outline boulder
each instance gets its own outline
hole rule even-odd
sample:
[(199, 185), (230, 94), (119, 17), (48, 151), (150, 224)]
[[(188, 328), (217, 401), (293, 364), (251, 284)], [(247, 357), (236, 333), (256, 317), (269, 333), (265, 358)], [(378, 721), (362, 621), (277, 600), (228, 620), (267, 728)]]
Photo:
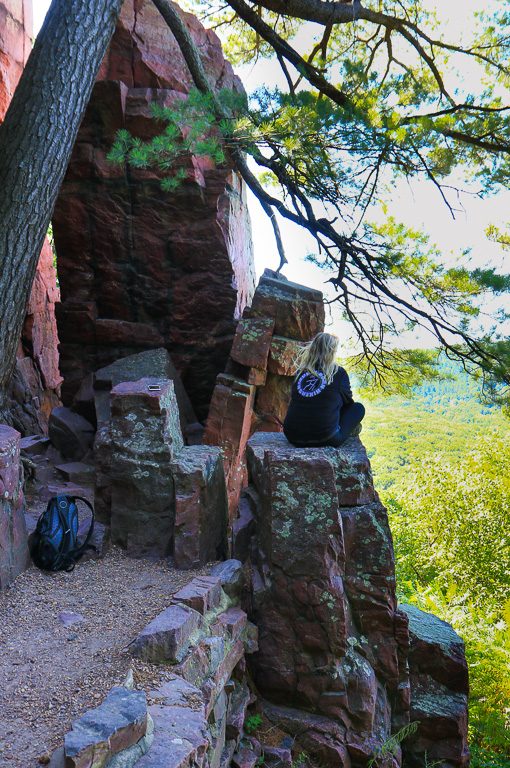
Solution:
[(309, 341), (319, 332), (323, 330), (325, 314), (322, 293), (316, 290), (290, 282), (281, 276), (275, 277), (267, 270), (260, 279), (250, 309), (245, 312), (245, 316), (252, 318), (265, 317), (274, 318), (274, 335), (300, 341)]
[(54, 409), (51, 413), (49, 423), (49, 436), (52, 443), (65, 457), (74, 461), (80, 461), (87, 454), (93, 443), (95, 431), (93, 425), (84, 418), (78, 414), (74, 413), (66, 407), (61, 406)]
[(55, 468), (65, 481), (84, 486), (93, 486), (95, 477), (94, 474), (94, 469), (91, 465), (80, 462), (69, 462), (62, 464), (56, 465)]
[(140, 633), (131, 649), (131, 653), (135, 656), (154, 663), (167, 661), (174, 662), (181, 661), (188, 651), (191, 636), (202, 624), (202, 617), (198, 612), (184, 605), (172, 605), (156, 616)]
[(230, 527), (234, 519), (241, 489), (246, 483), (246, 475), (244, 465), (245, 446), (251, 430), (255, 387), (233, 376), (222, 374), (218, 378), (211, 403), (203, 439), (203, 443), (207, 445), (216, 445), (220, 447), (224, 458), (229, 505)]
[(248, 319), (241, 320), (237, 326), (236, 333), (230, 354), (231, 359), (244, 366), (266, 370), (267, 363), (274, 325), (274, 320), (270, 317), (266, 318)]
[(158, 688), (149, 692), (150, 699), (156, 703), (149, 706), (149, 712), (154, 722), (154, 742), (149, 752), (137, 762), (137, 768), (187, 768), (191, 766), (198, 768), (207, 768), (207, 750), (211, 743), (211, 737), (207, 727), (207, 722), (202, 695), (199, 689), (177, 676), (172, 676), (170, 680), (164, 683)]
[(175, 488), (174, 559), (175, 568), (183, 569), (198, 568), (224, 555), (227, 549), (228, 506), (222, 456), (219, 448), (208, 446), (191, 446), (183, 449), (171, 464)]
[(268, 362), (268, 371), (271, 373), (286, 376), (294, 376), (297, 369), (297, 360), (302, 347), (300, 343), (294, 340), (278, 336), (272, 336)]
[(160, 348), (143, 352), (123, 358), (95, 372), (93, 379), (94, 394), (97, 405), (97, 415), (98, 427), (106, 426), (110, 420), (109, 395), (110, 390), (122, 382), (137, 381), (143, 378), (155, 378), (173, 381), (175, 394), (179, 410), (180, 425), (183, 431), (188, 425), (196, 423), (196, 417), (179, 375), (166, 349)]
[(235, 687), (231, 697), (228, 717), (226, 727), (226, 739), (233, 740), (238, 743), (243, 732), (243, 728), (246, 715), (246, 710), (250, 701), (250, 692), (246, 683), (235, 682)]
[[(59, 262), (59, 278), (64, 298), (58, 312), (64, 402), (68, 405), (88, 374), (127, 356), (162, 347), (170, 353), (199, 419), (205, 418), (217, 374), (224, 369), (235, 332), (236, 321), (252, 298), (255, 283), (250, 223), (244, 185), (229, 164), (219, 170), (211, 160), (188, 156), (181, 161), (188, 177), (173, 194), (162, 190), (160, 172), (131, 170), (128, 179), (124, 170), (105, 160), (118, 129), (125, 129), (145, 140), (152, 138), (158, 129), (151, 116), (151, 104), (167, 105), (189, 93), (194, 83), (173, 35), (150, 0), (126, 0), (90, 99), (54, 211), (53, 226)], [(198, 48), (211, 86), (242, 92), (242, 87), (230, 64), (224, 59), (218, 37), (195, 18), (176, 7)]]
[(236, 641), (246, 629), (248, 624), (246, 614), (239, 606), (234, 606), (218, 616), (217, 620), (210, 628), (213, 635), (222, 637), (228, 641)]
[(12, 583), (17, 576), (28, 567), (30, 561), (27, 540), (27, 530), (24, 513), (25, 505), (23, 490), (23, 473), (20, 462), (20, 434), (13, 429), (0, 423), (0, 589), (5, 587)]
[(405, 765), (415, 768), (423, 765), (426, 752), (428, 760), (444, 765), (463, 768), (469, 764), (469, 751), (467, 743), (468, 723), (468, 695), (469, 689), (468, 672), (463, 641), (448, 623), (431, 614), (425, 612), (415, 606), (402, 604), (400, 608), (408, 618), (410, 642), (409, 659), (410, 681), (410, 720), (418, 723), (418, 730), (404, 742)]
[(242, 564), (239, 560), (230, 559), (214, 566), (210, 572), (211, 576), (220, 577), (222, 589), (230, 597), (236, 599), (240, 597), (245, 580), (244, 570)]
[(448, 623), (429, 613), (425, 612), (414, 605), (400, 604), (400, 609), (408, 616), (410, 641), (409, 664), (414, 673), (424, 675), (431, 675), (434, 679), (455, 691), (467, 694), (469, 690), (468, 670), (465, 653), (465, 646), (464, 642)]
[[(95, 520), (93, 531), (89, 543), (92, 548), (87, 548), (82, 555), (81, 562), (86, 562), (89, 560), (95, 560), (106, 555), (109, 549), (110, 533), (110, 528)], [(78, 530), (78, 539), (83, 543), (88, 532), (90, 524), (90, 518), (81, 521)]]
[(221, 578), (212, 576), (207, 577), (201, 576), (197, 576), (191, 582), (174, 594), (173, 600), (186, 605), (203, 615), (208, 611), (219, 606), (221, 598)]
[(263, 764), (264, 768), (293, 768), (292, 755), (290, 749), (285, 749), (277, 747), (273, 747), (262, 745), (263, 757)]

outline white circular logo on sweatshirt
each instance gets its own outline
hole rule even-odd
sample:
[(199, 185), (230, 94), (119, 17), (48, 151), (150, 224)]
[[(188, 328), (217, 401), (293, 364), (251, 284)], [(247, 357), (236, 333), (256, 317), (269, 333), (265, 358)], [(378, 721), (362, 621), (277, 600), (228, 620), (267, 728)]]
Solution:
[(325, 389), (326, 383), (325, 375), (321, 372), (319, 372), (315, 375), (305, 371), (298, 380), (297, 385), (298, 392), (305, 397), (311, 397), (315, 396)]

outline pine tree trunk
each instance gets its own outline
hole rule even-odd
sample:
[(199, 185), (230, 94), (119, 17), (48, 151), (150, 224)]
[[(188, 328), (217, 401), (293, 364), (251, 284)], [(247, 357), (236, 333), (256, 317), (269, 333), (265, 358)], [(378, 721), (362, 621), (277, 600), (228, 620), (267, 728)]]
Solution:
[(52, 4), (0, 130), (0, 422), (16, 360), (16, 353), (39, 256), (61, 183), (68, 164), (78, 129), (98, 71), (114, 30), (123, 0), (53, 0)]

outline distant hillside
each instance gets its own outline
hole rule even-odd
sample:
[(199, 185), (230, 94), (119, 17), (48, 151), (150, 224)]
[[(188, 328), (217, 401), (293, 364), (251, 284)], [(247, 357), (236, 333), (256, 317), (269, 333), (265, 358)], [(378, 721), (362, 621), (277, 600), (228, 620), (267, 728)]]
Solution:
[(485, 405), (479, 402), (480, 386), (457, 364), (445, 359), (440, 366), (441, 372), (454, 378), (426, 382), (416, 389), (413, 398), (400, 397), (380, 398), (365, 402), (367, 413), (364, 420), (362, 438), (371, 459), (377, 489), (384, 495), (384, 491), (405, 478), (410, 465), (429, 453), (443, 453), (447, 462), (454, 463), (476, 444), (477, 437), (508, 426), (508, 422), (501, 413), (500, 407)]

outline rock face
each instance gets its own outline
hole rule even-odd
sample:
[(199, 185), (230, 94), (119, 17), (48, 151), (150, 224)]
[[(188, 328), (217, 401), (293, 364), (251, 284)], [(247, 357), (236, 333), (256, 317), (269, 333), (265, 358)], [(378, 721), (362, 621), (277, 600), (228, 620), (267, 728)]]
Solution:
[(231, 527), (236, 516), (241, 489), (246, 485), (247, 479), (245, 456), (246, 441), (254, 431), (280, 432), (289, 403), (293, 376), (296, 372), (295, 359), (301, 343), (311, 340), (316, 334), (324, 329), (324, 307), (322, 293), (293, 283), (267, 269), (259, 282), (250, 307), (246, 309), (237, 327), (226, 372), (217, 377), (203, 440), (204, 444), (220, 446), (225, 463)]
[(5, 587), (13, 581), (29, 565), (29, 555), (27, 543), (27, 532), (24, 515), (23, 474), (20, 462), (20, 434), (13, 429), (7, 426), (0, 425), (0, 589)]
[(24, 436), (35, 434), (48, 434), (48, 422), (51, 411), (60, 405), (60, 387), (62, 380), (59, 371), (58, 341), (55, 313), (55, 303), (61, 298), (56, 283), (56, 275), (53, 263), (53, 254), (49, 241), (46, 240), (42, 250), (32, 288), (10, 391), (12, 424)]
[[(47, 434), (49, 415), (52, 409), (60, 404), (59, 397), (61, 380), (58, 364), (58, 341), (54, 307), (60, 296), (57, 286), (50, 243), (46, 239), (39, 261), (33, 285), (17, 357), (17, 362), (10, 390), (10, 424), (24, 436), (35, 434)], [(32, 0), (0, 0), (0, 123), (2, 122), (31, 50), (32, 24)]]
[[(412, 630), (410, 652), (407, 614), (397, 608), (393, 546), (386, 512), (374, 490), (367, 455), (358, 438), (352, 438), (341, 448), (295, 449), (282, 434), (255, 434), (247, 443), (247, 456), (250, 484), (246, 493), (257, 528), (251, 542), (251, 587), (246, 606), (249, 617), (259, 628), (259, 652), (252, 656), (252, 671), (259, 690), (271, 702), (265, 714), (291, 732), (315, 758), (332, 767), (362, 766), (392, 734), (399, 731), (425, 700), (429, 709), (428, 720), (412, 755), (418, 755), (416, 765), (423, 765), (423, 744), (442, 766), (466, 765), (467, 701), (455, 692), (455, 707), (446, 712), (443, 699), (435, 697), (447, 678), (465, 686), (465, 664), (462, 643), (450, 627), (442, 629), (442, 638), (434, 645), (426, 640), (426, 660), (420, 650), (419, 629)], [(401, 750), (380, 762), (381, 766), (401, 765)]]
[(0, 122), (3, 120), (31, 50), (31, 39), (33, 35), (32, 20), (32, 0), (0, 0)]
[(410, 718), (412, 722), (418, 722), (418, 730), (405, 743), (406, 764), (413, 768), (421, 768), (425, 762), (425, 752), (429, 762), (440, 761), (441, 766), (462, 766), (468, 764), (469, 758), (467, 739), (468, 709), (467, 705), (469, 688), (468, 671), (463, 642), (446, 622), (411, 605), (402, 605), (401, 609), (408, 616), (410, 641), (409, 662), (411, 689)]
[[(235, 321), (253, 295), (254, 279), (250, 226), (243, 188), (236, 174), (228, 167), (218, 169), (210, 162), (189, 157), (183, 161), (189, 177), (174, 194), (162, 192), (157, 173), (120, 169), (105, 160), (118, 129), (125, 128), (146, 140), (155, 134), (155, 125), (149, 117), (150, 103), (168, 104), (188, 93), (193, 84), (173, 37), (151, 0), (126, 0), (113, 38), (98, 77), (57, 203), (53, 219), (62, 301), (58, 311), (64, 401), (68, 404), (87, 374), (130, 354), (164, 346), (171, 354), (199, 418), (205, 417), (217, 372), (223, 370), (234, 335)], [(207, 74), (214, 87), (241, 90), (240, 83), (223, 57), (218, 37), (211, 31), (206, 31), (193, 16), (180, 12), (200, 51)]]

